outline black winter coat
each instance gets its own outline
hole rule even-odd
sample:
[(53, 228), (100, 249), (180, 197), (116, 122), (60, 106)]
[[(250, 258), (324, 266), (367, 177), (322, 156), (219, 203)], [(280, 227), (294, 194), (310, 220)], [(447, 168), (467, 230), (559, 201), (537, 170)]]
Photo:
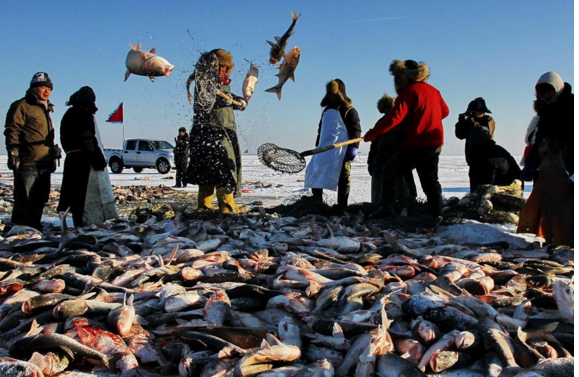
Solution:
[(57, 210), (64, 211), (70, 208), (75, 226), (86, 225), (82, 223), (87, 189), (91, 166), (96, 170), (106, 169), (107, 163), (96, 139), (96, 127), (93, 114), (85, 108), (74, 106), (67, 110), (63, 117), (60, 130), (62, 148), (67, 153), (64, 166), (60, 200)]
[(186, 132), (183, 136), (179, 135), (175, 140), (176, 144), (173, 150), (175, 158), (176, 159), (187, 159), (189, 155), (189, 136)]
[(473, 159), (477, 158), (481, 150), (485, 150), (485, 144), (494, 139), (495, 121), (491, 116), (485, 115), (479, 118), (475, 118), (465, 114), (459, 114), (459, 120), (455, 126), (455, 136), (461, 140), (466, 139), (465, 144), (465, 155), (467, 164), (471, 165)]
[(574, 144), (574, 96), (571, 90), (571, 85), (566, 82), (563, 91), (554, 103), (546, 103), (543, 101), (538, 101), (537, 106), (537, 112), (539, 116), (535, 141), (527, 161), (537, 168), (540, 164), (539, 148), (545, 141), (552, 141), (561, 148), (562, 156), (562, 160), (568, 172), (573, 172)]

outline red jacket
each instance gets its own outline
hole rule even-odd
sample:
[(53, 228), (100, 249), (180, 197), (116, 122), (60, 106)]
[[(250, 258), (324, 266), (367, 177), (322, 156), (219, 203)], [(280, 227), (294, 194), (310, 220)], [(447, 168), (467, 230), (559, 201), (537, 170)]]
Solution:
[(432, 86), (426, 83), (412, 83), (403, 90), (395, 100), (394, 108), (378, 121), (373, 129), (369, 130), (365, 136), (366, 141), (371, 141), (376, 137), (384, 134), (400, 124), (405, 133), (404, 139), (402, 145), (406, 147), (419, 147), (442, 146), (444, 141), (443, 128), (442, 120), (449, 115), (449, 109), (438, 90)]

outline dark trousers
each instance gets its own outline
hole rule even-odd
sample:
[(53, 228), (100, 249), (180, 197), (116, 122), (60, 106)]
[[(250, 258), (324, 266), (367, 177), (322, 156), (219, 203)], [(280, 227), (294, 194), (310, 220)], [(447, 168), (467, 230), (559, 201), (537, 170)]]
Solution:
[(176, 185), (180, 187), (181, 186), (186, 187), (187, 185), (186, 179), (186, 175), (188, 164), (188, 158), (186, 157), (178, 157), (180, 158), (175, 157), (176, 173)]
[(442, 147), (438, 147), (423, 147), (419, 148), (401, 147), (388, 161), (385, 165), (383, 171), (383, 178), (381, 202), (382, 206), (387, 209), (393, 209), (399, 182), (401, 178), (416, 169), (423, 190), (427, 198), (430, 215), (440, 216), (442, 209), (442, 193), (440, 184), (438, 178), (438, 166), (440, 153)]
[[(350, 174), (351, 170), (351, 161), (345, 161), (340, 172), (337, 195), (338, 206), (341, 208), (346, 208), (348, 204), (348, 200), (350, 192), (351, 182)], [(312, 191), (313, 197), (323, 202), (323, 189), (317, 189), (313, 188)]]
[(41, 219), (44, 207), (48, 201), (50, 190), (50, 181), (51, 169), (47, 167), (25, 166), (21, 166), (14, 176), (14, 199), (15, 201), (12, 214), (12, 223), (19, 225), (26, 225), (42, 231)]

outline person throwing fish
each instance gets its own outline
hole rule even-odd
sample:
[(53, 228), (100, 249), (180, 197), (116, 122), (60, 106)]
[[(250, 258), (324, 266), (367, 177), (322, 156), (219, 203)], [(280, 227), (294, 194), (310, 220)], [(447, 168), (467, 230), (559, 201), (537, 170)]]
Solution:
[[(231, 80), (229, 76), (233, 70), (234, 64), (232, 55), (228, 51), (221, 49), (215, 49), (203, 54), (197, 63), (195, 68), (197, 72), (195, 86), (193, 124), (190, 133), (190, 160), (185, 181), (192, 184), (199, 185), (198, 202), (198, 209), (216, 210), (212, 203), (216, 191), (219, 209), (222, 213), (235, 214), (242, 212), (243, 208), (237, 205), (233, 198), (241, 195), (241, 153), (233, 110), (245, 110), (247, 103), (243, 98), (232, 94), (230, 86)], [(212, 88), (213, 68), (218, 70), (217, 94), (212, 90), (202, 90), (208, 88)], [(210, 73), (202, 76), (203, 70)], [(209, 102), (206, 97), (211, 97)]]
[[(314, 155), (306, 169), (305, 188), (311, 188), (314, 199), (323, 202), (323, 189), (337, 190), (338, 209), (346, 209), (350, 190), (350, 178), (351, 162), (356, 156), (359, 143), (343, 148), (336, 149), (327, 152)], [(347, 96), (344, 82), (338, 78), (329, 82), (326, 86), (326, 94), (321, 103), (323, 110), (322, 116), (318, 128), (318, 134), (315, 147), (322, 147), (361, 137), (360, 119), (357, 111), (352, 105), (352, 100)]]
[(4, 134), (6, 138), (6, 147), (8, 154), (8, 168), (14, 172), (14, 206), (12, 214), (12, 223), (19, 225), (26, 225), (42, 231), (41, 219), (44, 207), (49, 198), (51, 179), (51, 173), (56, 170), (56, 159), (60, 157), (61, 152), (59, 147), (54, 145), (54, 130), (50, 113), (54, 111), (53, 105), (49, 100), (54, 85), (46, 72), (37, 72), (32, 79), (24, 97), (11, 104), (7, 114)]
[(448, 116), (450, 110), (438, 90), (426, 82), (430, 74), (428, 66), (424, 62), (418, 63), (413, 60), (394, 60), (388, 68), (394, 78), (394, 83), (398, 96), (395, 101), (394, 107), (370, 130), (363, 136), (366, 143), (376, 140), (378, 136), (385, 134), (400, 124), (404, 130), (404, 136), (402, 147), (384, 164), (381, 207), (371, 216), (375, 218), (386, 217), (394, 215), (394, 200), (398, 179), (416, 168), (424, 192), (427, 198), (429, 211), (432, 216), (439, 217), (442, 212), (442, 192), (438, 177), (438, 164), (443, 142), (443, 127), (442, 120)]

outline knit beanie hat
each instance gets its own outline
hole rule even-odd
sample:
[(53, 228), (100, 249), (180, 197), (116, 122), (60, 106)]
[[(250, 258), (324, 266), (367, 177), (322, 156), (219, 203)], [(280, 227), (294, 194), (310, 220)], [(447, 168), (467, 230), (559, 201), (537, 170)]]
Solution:
[(53, 85), (51, 80), (48, 74), (44, 72), (38, 72), (36, 73), (35, 73), (30, 83), (30, 88), (40, 87), (44, 86), (50, 88), (51, 90), (53, 89)]
[(468, 108), (467, 106), (467, 111), (481, 112), (488, 113), (493, 113), (487, 108), (485, 100), (482, 97), (478, 97), (469, 103)]
[(552, 86), (556, 93), (554, 97), (551, 102), (556, 101), (559, 96), (562, 92), (564, 88), (564, 83), (560, 75), (555, 72), (547, 72), (540, 77), (535, 87), (536, 90), (540, 85), (548, 84)]

